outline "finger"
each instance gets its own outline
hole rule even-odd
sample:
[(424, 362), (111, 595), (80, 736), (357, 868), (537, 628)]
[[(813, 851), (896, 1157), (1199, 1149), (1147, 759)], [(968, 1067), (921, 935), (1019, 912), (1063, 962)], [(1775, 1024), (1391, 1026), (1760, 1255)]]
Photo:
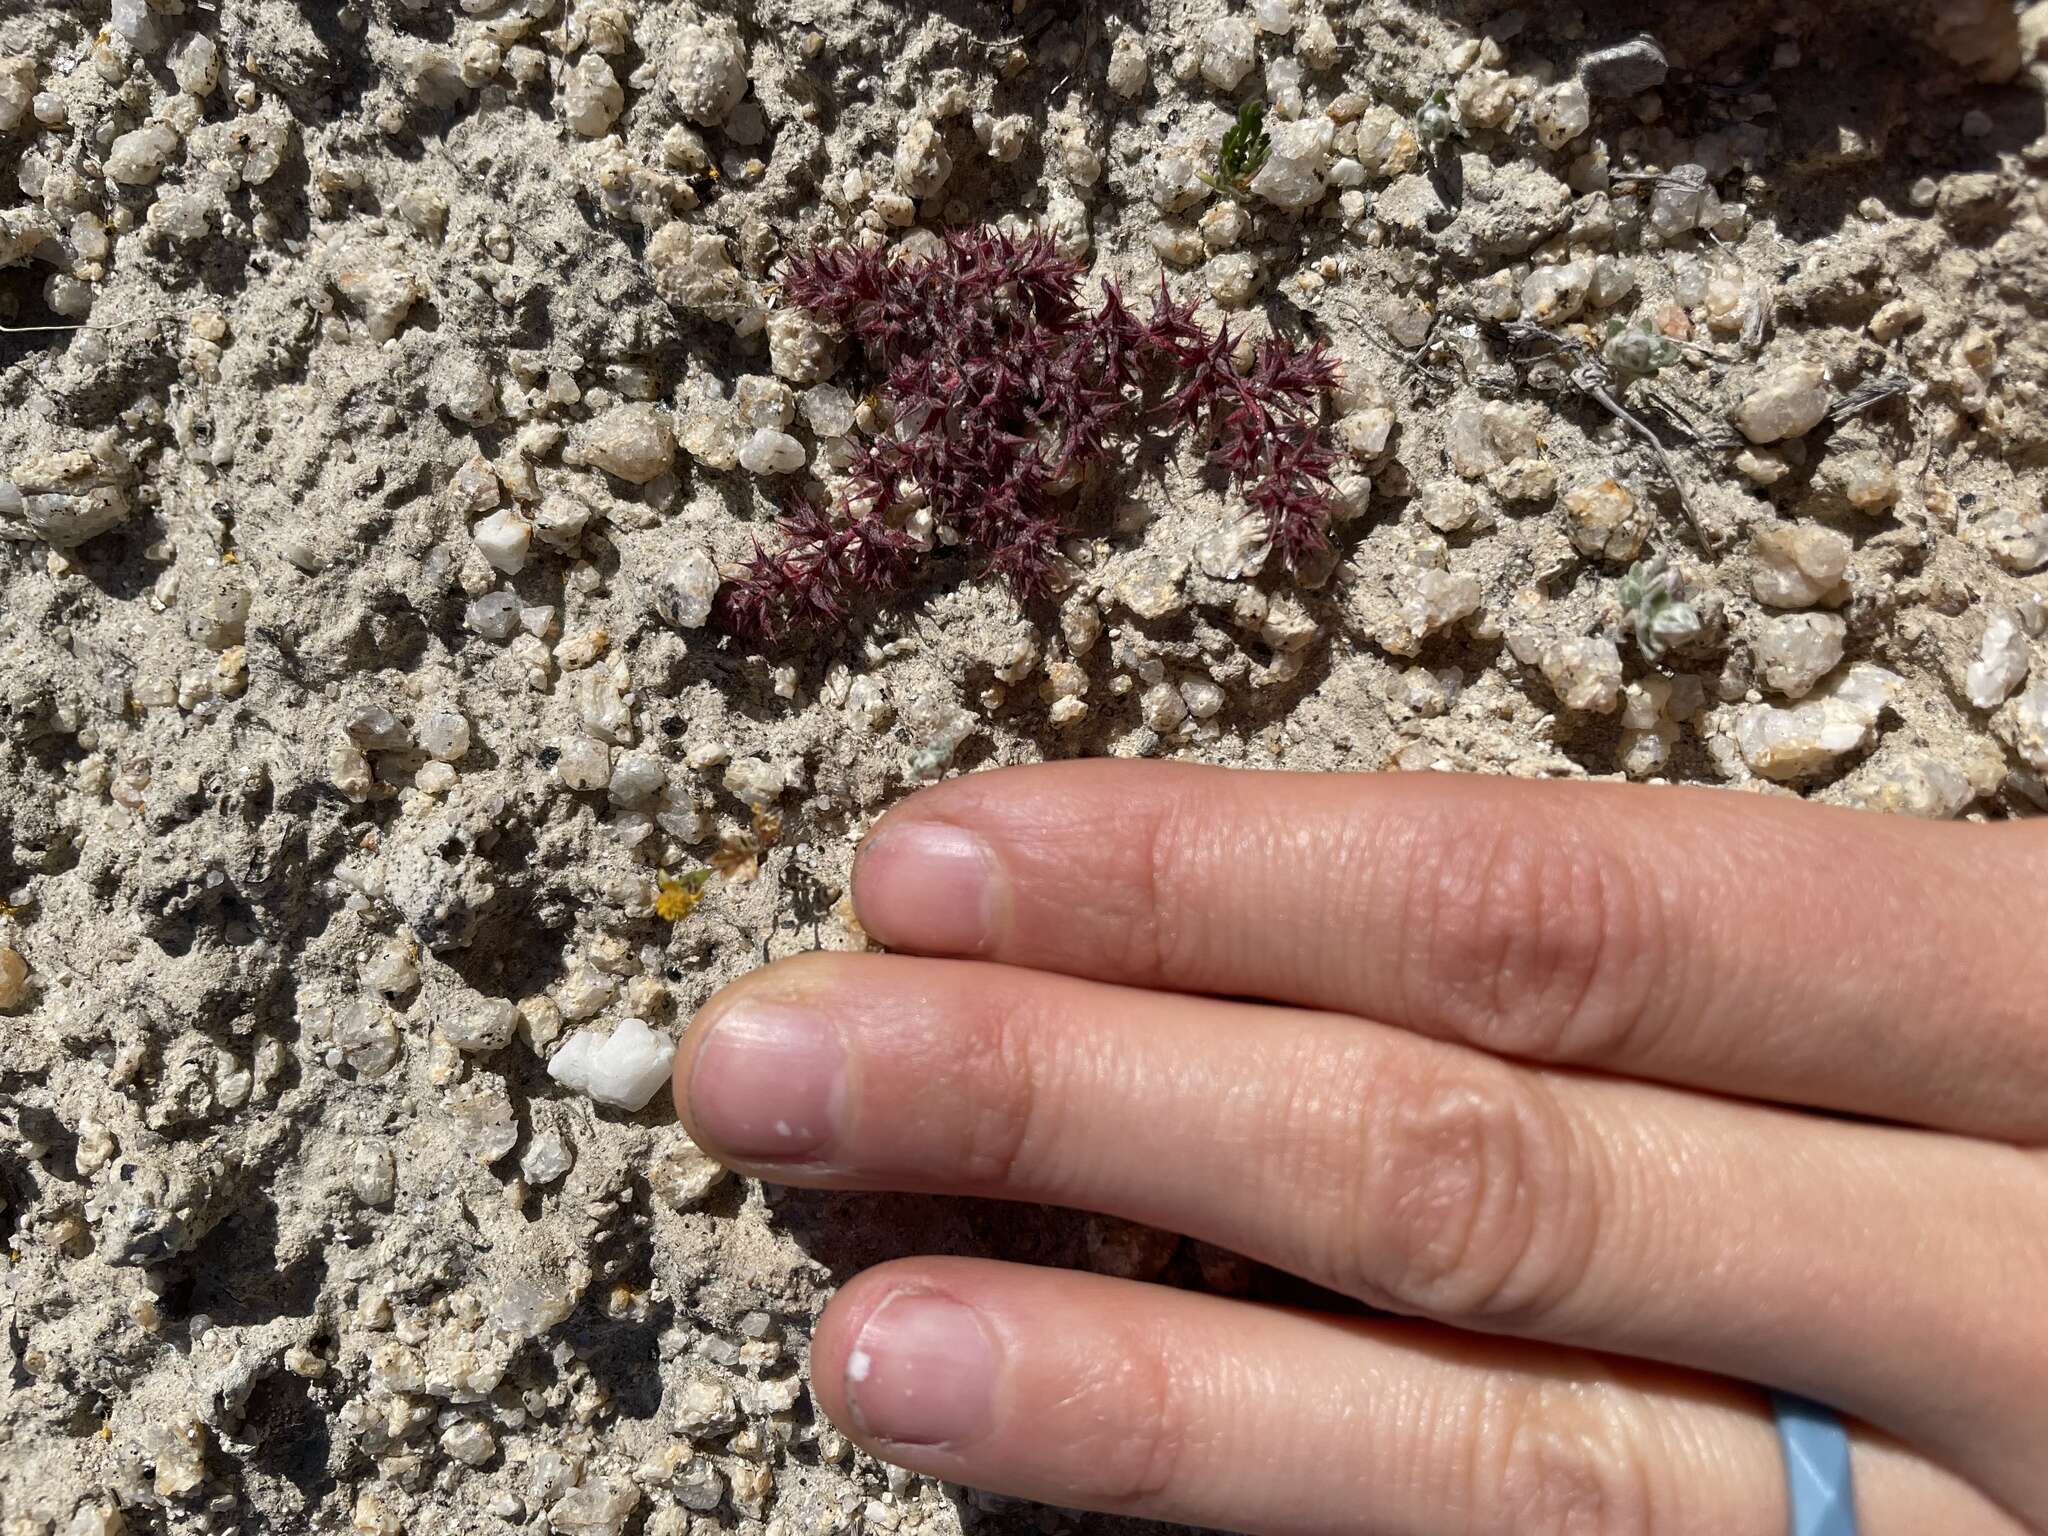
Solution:
[(986, 958), (1137, 985), (1281, 1000), (1351, 1012), (1511, 1055), (2031, 1142), (2048, 1140), (2048, 951), (2018, 914), (2048, 901), (2048, 826), (1947, 827), (1713, 791), (1531, 783), (1457, 776), (1246, 773), (1159, 764), (1084, 763), (975, 774), (918, 794), (885, 818), (858, 858), (853, 889), (861, 923), (890, 948)]
[(2048, 1512), (2048, 1469), (2036, 1454), (2048, 1323), (2036, 1303), (2048, 1259), (2048, 1184), (2034, 1155), (1925, 1132), (1837, 1122), (1620, 1080), (1516, 1067), (1479, 1052), (1339, 1016), (1135, 991), (1039, 972), (904, 957), (817, 955), (762, 971), (716, 997), (687, 1035), (677, 1066), (678, 1100), (689, 1131), (713, 1153), (780, 1181), (986, 1195), (1100, 1210), (1217, 1243), (1391, 1311), (1760, 1380), (1833, 1403), (2013, 1487)]
[[(836, 1296), (814, 1336), (811, 1373), (827, 1413), (878, 1457), (939, 1477), (1068, 1506), (1238, 1530), (1384, 1536), (1528, 1536), (1535, 1532), (1627, 1532), (1634, 1536), (1710, 1536), (1789, 1529), (1779, 1445), (1754, 1392), (1725, 1383), (1541, 1349), (1483, 1344), (1423, 1325), (1370, 1324), (1280, 1311), (1097, 1277), (970, 1260), (908, 1260), (864, 1273)], [(2019, 1536), (2018, 1527), (1950, 1477), (1908, 1454), (1859, 1435), (1852, 1454), (1866, 1536)]]

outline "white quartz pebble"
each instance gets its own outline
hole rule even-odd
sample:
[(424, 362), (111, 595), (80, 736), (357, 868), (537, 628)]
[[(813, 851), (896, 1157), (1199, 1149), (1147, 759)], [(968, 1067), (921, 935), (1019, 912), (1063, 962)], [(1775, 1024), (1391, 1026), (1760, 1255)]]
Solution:
[(756, 430), (740, 450), (739, 460), (742, 467), (755, 474), (773, 474), (790, 473), (802, 468), (805, 462), (804, 446), (795, 438), (771, 427), (763, 427)]
[(472, 537), (479, 552), (488, 564), (504, 574), (514, 575), (523, 569), (527, 559), (532, 537), (532, 524), (517, 512), (507, 508), (494, 513), (480, 521), (472, 531)]
[(597, 1102), (633, 1111), (643, 1108), (669, 1078), (675, 1050), (674, 1042), (637, 1018), (625, 1018), (614, 1030), (582, 1029), (571, 1035), (548, 1062), (549, 1076), (565, 1087), (585, 1094)]

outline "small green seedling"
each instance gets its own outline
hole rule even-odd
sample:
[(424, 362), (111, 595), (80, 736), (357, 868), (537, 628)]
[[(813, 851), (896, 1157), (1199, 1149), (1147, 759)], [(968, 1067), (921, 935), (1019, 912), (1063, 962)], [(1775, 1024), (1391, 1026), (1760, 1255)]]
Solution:
[(1680, 569), (1660, 549), (1647, 560), (1633, 563), (1620, 580), (1618, 595), (1644, 656), (1654, 663), (1661, 659), (1667, 649), (1685, 644), (1697, 637), (1703, 626), (1698, 611), (1685, 601)]
[(1434, 156), (1445, 143), (1460, 131), (1458, 115), (1446, 88), (1438, 87), (1430, 93), (1417, 110), (1413, 123), (1415, 135), (1427, 152)]
[(1249, 100), (1241, 107), (1234, 125), (1223, 137), (1215, 175), (1203, 175), (1201, 179), (1218, 192), (1234, 197), (1243, 195), (1252, 179), (1266, 162), (1271, 150), (1270, 140), (1263, 127), (1264, 104), (1257, 100)]

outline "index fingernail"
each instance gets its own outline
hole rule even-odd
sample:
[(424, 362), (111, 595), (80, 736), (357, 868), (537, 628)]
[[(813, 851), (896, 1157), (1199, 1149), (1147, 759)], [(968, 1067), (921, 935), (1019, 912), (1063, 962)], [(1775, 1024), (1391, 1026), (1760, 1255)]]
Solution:
[(972, 954), (984, 949), (992, 937), (1002, 871), (988, 843), (970, 831), (947, 823), (907, 820), (884, 823), (860, 852), (854, 876), (855, 907), (864, 929), (886, 945), (937, 954)]

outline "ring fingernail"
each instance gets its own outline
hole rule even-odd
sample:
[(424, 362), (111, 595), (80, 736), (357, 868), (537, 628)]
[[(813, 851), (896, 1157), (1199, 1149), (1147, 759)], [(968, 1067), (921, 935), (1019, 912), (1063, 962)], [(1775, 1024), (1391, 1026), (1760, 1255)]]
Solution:
[(851, 1409), (862, 1430), (872, 1436), (908, 1445), (935, 1446), (973, 1441), (987, 1431), (993, 1415), (994, 1348), (977, 1312), (957, 1301), (929, 1294), (901, 1293), (883, 1302), (863, 1325), (845, 1365)]
[(806, 1156), (828, 1143), (837, 1131), (845, 1093), (845, 1051), (833, 1026), (814, 1010), (786, 1005), (739, 1003), (717, 1015), (709, 1024), (709, 1035), (696, 1054), (689, 1084), (689, 1101), (697, 1127), (714, 1149), (746, 1160), (777, 1161)]

